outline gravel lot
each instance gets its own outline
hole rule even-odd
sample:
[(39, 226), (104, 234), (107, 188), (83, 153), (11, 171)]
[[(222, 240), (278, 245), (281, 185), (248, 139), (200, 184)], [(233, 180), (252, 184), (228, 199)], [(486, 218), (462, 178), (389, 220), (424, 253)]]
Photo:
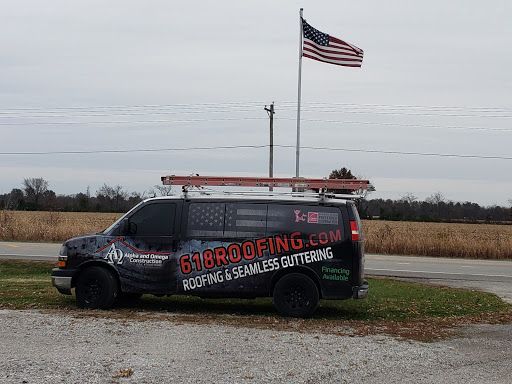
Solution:
[(0, 383), (219, 383), (360, 383), (364, 382), (407, 383), (512, 383), (512, 325), (486, 325), (472, 326), (463, 330), (459, 338), (431, 343), (404, 341), (385, 336), (354, 337), (277, 331), (238, 327), (182, 324), (170, 321), (139, 321), (98, 318), (77, 318), (60, 313), (52, 314), (35, 311), (0, 310)]

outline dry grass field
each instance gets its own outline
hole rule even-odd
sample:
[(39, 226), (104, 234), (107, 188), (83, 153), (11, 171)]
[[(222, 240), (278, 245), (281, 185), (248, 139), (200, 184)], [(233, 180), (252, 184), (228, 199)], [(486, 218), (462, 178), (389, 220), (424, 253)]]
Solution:
[(379, 221), (363, 221), (365, 245), (365, 252), (370, 253), (405, 255), (414, 255), (455, 258), (484, 259), (512, 259), (512, 225), (469, 224), (449, 223), (403, 222)]
[(107, 228), (119, 218), (122, 214), (111, 213), (71, 212), (34, 212), (10, 211), (2, 210), (0, 213), (0, 241), (22, 241), (45, 242), (62, 242), (72, 237), (88, 233), (100, 231)]
[[(461, 224), (376, 221), (363, 221), (363, 228), (365, 243), (365, 251), (369, 253), (406, 255), (417, 255), (439, 257), (483, 259), (512, 259), (512, 225)], [(0, 241), (62, 242), (69, 238), (79, 235), (103, 230), (112, 224), (122, 214), (108, 213), (39, 212), (26, 212), (8, 211), (2, 210), (0, 214)]]

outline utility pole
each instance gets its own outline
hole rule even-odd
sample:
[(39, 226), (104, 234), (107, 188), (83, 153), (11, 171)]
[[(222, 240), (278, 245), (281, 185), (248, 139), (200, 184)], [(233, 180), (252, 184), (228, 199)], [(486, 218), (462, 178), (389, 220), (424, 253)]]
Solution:
[[(273, 178), (273, 118), (275, 113), (274, 110), (274, 102), (273, 101), (268, 109), (266, 105), (264, 109), (266, 110), (270, 120), (270, 137), (269, 156), (269, 178)], [(269, 187), (269, 191), (273, 191), (273, 187)]]

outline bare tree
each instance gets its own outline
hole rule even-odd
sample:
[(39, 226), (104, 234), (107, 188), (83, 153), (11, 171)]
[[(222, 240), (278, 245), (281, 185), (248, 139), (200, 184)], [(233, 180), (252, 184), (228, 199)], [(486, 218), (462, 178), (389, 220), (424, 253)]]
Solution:
[(112, 187), (105, 183), (97, 190), (96, 194), (97, 196), (101, 196), (100, 195), (107, 198), (112, 198), (114, 192)]
[(127, 200), (129, 196), (128, 192), (124, 191), (122, 186), (118, 185), (113, 188), (105, 183), (97, 190), (97, 199), (101, 202), (106, 202), (111, 208), (118, 209), (122, 203), (123, 203)]
[(428, 197), (425, 201), (430, 204), (434, 207), (436, 208), (434, 214), (436, 219), (440, 219), (441, 215), (441, 205), (446, 202), (444, 195), (440, 192), (437, 192), (432, 195)]
[(400, 200), (399, 201), (410, 204), (411, 205), (417, 201), (418, 199), (418, 197), (417, 197), (411, 193), (410, 194), (409, 192), (404, 195), (400, 196)]
[(42, 178), (25, 178), (22, 183), (24, 187), (25, 194), (29, 200), (33, 200), (33, 201), (37, 207), (40, 199), (48, 190), (49, 182)]
[(154, 187), (150, 189), (149, 194), (151, 197), (164, 196), (170, 196), (174, 195), (172, 188), (172, 186), (168, 185), (154, 185)]
[(113, 188), (113, 197), (116, 203), (116, 208), (118, 208), (121, 202), (124, 202), (129, 196), (128, 192), (124, 191), (122, 186), (118, 185), (114, 187)]
[(133, 206), (140, 202), (148, 197), (146, 190), (141, 193), (134, 191), (135, 192), (131, 192), (128, 199), (128, 202), (130, 206)]
[(436, 193), (428, 197), (425, 201), (431, 204), (438, 205), (443, 202), (445, 202), (445, 198), (443, 194), (440, 192), (436, 192)]

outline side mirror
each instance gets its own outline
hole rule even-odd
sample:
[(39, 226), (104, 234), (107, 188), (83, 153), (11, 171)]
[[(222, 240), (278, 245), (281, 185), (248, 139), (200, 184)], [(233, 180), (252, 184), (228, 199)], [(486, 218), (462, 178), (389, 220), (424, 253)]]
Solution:
[(120, 226), (120, 232), (122, 235), (126, 235), (129, 234), (129, 222), (128, 218), (125, 218), (121, 221)]

